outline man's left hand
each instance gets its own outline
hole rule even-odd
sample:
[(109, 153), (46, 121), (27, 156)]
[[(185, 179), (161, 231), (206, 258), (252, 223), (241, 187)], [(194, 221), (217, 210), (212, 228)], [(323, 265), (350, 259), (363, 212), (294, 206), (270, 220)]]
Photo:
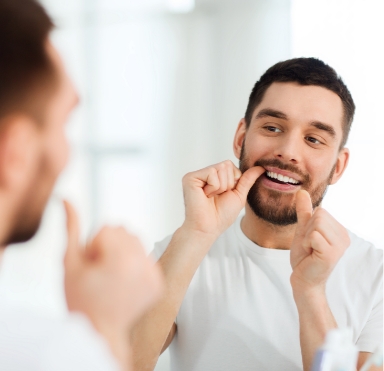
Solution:
[(319, 288), (323, 290), (328, 279), (335, 266), (350, 244), (350, 239), (347, 230), (339, 223), (325, 210), (319, 207), (313, 212), (311, 199), (309, 193), (303, 190), (299, 190), (296, 196), (296, 208), (298, 221), (295, 236), (291, 248), (291, 252), (290, 259), (293, 272), (291, 276), (291, 283), (294, 291), (299, 291), (315, 289)]

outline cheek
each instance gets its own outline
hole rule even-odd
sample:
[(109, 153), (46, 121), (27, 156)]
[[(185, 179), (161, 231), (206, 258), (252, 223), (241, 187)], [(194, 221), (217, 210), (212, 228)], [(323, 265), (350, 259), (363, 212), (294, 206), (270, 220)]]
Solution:
[(334, 168), (335, 161), (334, 159), (316, 158), (313, 155), (312, 160), (307, 161), (306, 167), (306, 171), (310, 174), (313, 182), (315, 184), (321, 183), (329, 180), (329, 178)]
[(264, 158), (270, 158), (274, 152), (273, 141), (269, 141), (259, 137), (255, 135), (256, 136), (251, 136), (246, 138), (245, 143), (245, 152), (248, 158), (254, 162), (259, 159)]
[(57, 168), (58, 172), (61, 172), (67, 164), (69, 156), (69, 144), (67, 139), (64, 134), (59, 142), (59, 145), (57, 151)]
[(64, 168), (68, 160), (69, 154), (69, 144), (64, 131), (59, 131), (53, 135), (52, 135), (50, 141), (49, 139), (47, 151), (49, 157), (48, 160), (50, 164), (51, 169), (56, 177)]

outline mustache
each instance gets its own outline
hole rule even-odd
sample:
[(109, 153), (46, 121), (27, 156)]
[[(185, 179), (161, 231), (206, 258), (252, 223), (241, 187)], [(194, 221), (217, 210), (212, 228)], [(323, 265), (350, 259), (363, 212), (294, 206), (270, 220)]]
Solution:
[(254, 166), (259, 166), (264, 167), (269, 166), (278, 168), (282, 170), (286, 170), (299, 175), (300, 176), (302, 180), (302, 184), (309, 184), (311, 180), (309, 175), (303, 172), (295, 166), (291, 164), (284, 163), (277, 159), (258, 159), (254, 164)]

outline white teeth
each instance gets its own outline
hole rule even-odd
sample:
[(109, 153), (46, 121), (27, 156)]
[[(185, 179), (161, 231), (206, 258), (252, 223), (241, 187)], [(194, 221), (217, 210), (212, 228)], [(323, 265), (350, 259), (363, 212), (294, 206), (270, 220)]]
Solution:
[(283, 176), (283, 175), (272, 172), (267, 172), (267, 176), (271, 178), (277, 179), (285, 183), (297, 184), (300, 183), (296, 180), (287, 176)]

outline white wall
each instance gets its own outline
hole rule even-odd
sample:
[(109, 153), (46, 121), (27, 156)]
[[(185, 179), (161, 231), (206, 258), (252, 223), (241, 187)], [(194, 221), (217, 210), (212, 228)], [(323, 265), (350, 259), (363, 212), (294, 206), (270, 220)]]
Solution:
[(178, 36), (173, 47), (175, 57), (178, 61), (175, 72), (174, 99), (171, 103), (172, 115), (169, 124), (169, 134), (166, 139), (168, 150), (166, 154), (165, 186), (167, 221), (166, 232), (170, 233), (182, 223), (184, 212), (181, 185), (181, 178), (186, 173), (229, 158), (237, 163), (232, 151), (232, 141), (238, 123), (244, 115), (250, 92), (257, 79), (268, 66), (290, 56), (290, 9), (289, 2), (284, 0), (266, 1), (243, 1), (226, 0), (218, 2), (211, 1), (197, 3), (196, 11), (182, 19), (174, 19), (174, 23), (169, 23), (171, 33)]

